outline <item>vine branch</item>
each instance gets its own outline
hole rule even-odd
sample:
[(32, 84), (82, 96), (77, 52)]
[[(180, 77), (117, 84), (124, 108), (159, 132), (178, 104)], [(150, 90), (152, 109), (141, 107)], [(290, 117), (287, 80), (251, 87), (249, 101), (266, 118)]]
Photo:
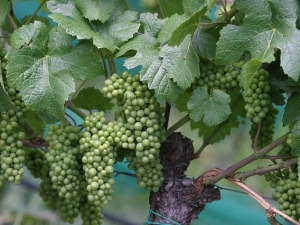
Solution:
[(36, 15), (37, 13), (42, 7), (46, 2), (48, 0), (43, 0), (45, 1), (41, 2), (37, 8), (26, 22), (25, 25), (26, 23), (26, 25), (30, 23)]
[(288, 134), (286, 134), (281, 137), (260, 150), (252, 154), (233, 165), (229, 167), (224, 171), (221, 172), (215, 176), (206, 178), (205, 181), (206, 184), (213, 184), (224, 178), (232, 176), (234, 172), (248, 164), (262, 157), (267, 153), (283, 143), (287, 140)]
[(261, 122), (258, 124), (257, 131), (254, 141), (253, 147), (254, 151), (257, 151), (259, 149), (257, 148), (258, 140), (259, 136), (261, 127)]
[[(298, 222), (284, 213), (278, 210), (269, 203), (261, 196), (244, 183), (236, 179), (229, 177), (225, 179), (229, 180), (232, 183), (238, 186), (244, 190), (253, 198), (259, 203), (266, 209), (266, 213), (267, 217), (270, 216), (270, 213), (274, 218), (276, 214), (278, 214), (287, 220), (291, 222), (296, 225), (300, 225)], [(273, 215), (272, 213), (273, 211)]]
[(174, 124), (174, 125), (169, 128), (166, 133), (166, 137), (170, 136), (170, 135), (182, 126), (189, 121), (190, 121), (190, 118), (188, 114), (185, 116)]
[[(206, 32), (211, 30), (220, 25), (220, 22), (223, 23), (226, 21), (230, 20), (238, 11), (236, 7), (234, 6), (231, 10), (226, 13), (228, 14), (223, 15), (220, 17), (214, 22), (209, 25), (209, 24), (203, 27), (202, 31), (205, 31)], [(200, 25), (202, 25), (201, 23)]]
[(110, 74), (112, 75), (113, 73), (117, 73), (116, 66), (114, 60), (113, 55), (111, 51), (107, 50), (106, 53), (107, 57), (110, 70)]
[(271, 166), (260, 168), (258, 168), (254, 170), (238, 173), (234, 176), (236, 178), (240, 180), (244, 180), (249, 177), (251, 176), (258, 175), (260, 176), (266, 173), (277, 170), (284, 168), (288, 168), (291, 166), (296, 164), (298, 160), (297, 158), (294, 158)]
[(200, 150), (198, 150), (193, 154), (192, 159), (194, 159), (199, 158), (199, 157), (202, 152), (206, 147), (207, 146), (210, 144), (204, 140), (203, 143), (199, 149)]
[(171, 105), (167, 102), (166, 101), (165, 110), (165, 115), (164, 113), (165, 122), (163, 126), (165, 129), (166, 130), (168, 129), (168, 125), (170, 116)]
[(9, 23), (12, 29), (14, 30), (18, 29), (18, 27), (13, 19), (13, 18), (10, 13), (9, 15), (8, 13), (7, 18)]

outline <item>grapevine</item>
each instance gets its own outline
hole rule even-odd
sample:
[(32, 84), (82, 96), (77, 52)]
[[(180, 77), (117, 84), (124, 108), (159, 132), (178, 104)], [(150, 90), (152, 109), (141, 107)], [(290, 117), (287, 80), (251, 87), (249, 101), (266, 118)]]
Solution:
[[(278, 224), (274, 215), (278, 215), (295, 224), (300, 224), (300, 188), (299, 179), (300, 113), (299, 18), (300, 2), (295, 0), (270, 0), (200, 1), (196, 0), (180, 1), (144, 0), (140, 2), (143, 10), (134, 7), (132, 1), (118, 0), (111, 1), (77, 0), (60, 1), (56, 0), (39, 1), (40, 5), (28, 18), (21, 19), (13, 1), (1, 0), (0, 6), (0, 188), (6, 193), (5, 181), (20, 185), (28, 172), (41, 181), (38, 187), (39, 195), (44, 202), (51, 202), (62, 221), (73, 224), (80, 215), (84, 225), (104, 224), (103, 211), (114, 198), (113, 188), (119, 183), (114, 173), (130, 176), (145, 193), (149, 193), (150, 212), (145, 224), (162, 224), (169, 221), (184, 225), (189, 225), (208, 204), (221, 198), (219, 187), (214, 184), (222, 179), (227, 179), (244, 190), (261, 204), (267, 211), (267, 220), (272, 224)], [(246, 184), (246, 179), (251, 176), (264, 174), (273, 191), (272, 198), (279, 203), (279, 211), (265, 201)], [(224, 163), (232, 163), (227, 169), (215, 167), (212, 157), (203, 157), (202, 152), (211, 147), (210, 156), (219, 145), (224, 153)], [(133, 172), (116, 171), (117, 163), (121, 163)], [(247, 171), (241, 171), (254, 161), (259, 164)], [(241, 152), (248, 153), (239, 162), (234, 162)], [(186, 172), (189, 165), (193, 173), (196, 177), (189, 177)], [(260, 158), (273, 162), (270, 166), (264, 165)], [(248, 138), (251, 144), (246, 146), (243, 138)], [(286, 129), (290, 130), (286, 134), (280, 133)], [(179, 113), (185, 114), (178, 120)], [(239, 137), (231, 139), (234, 134)], [(193, 148), (199, 144), (198, 150)]]

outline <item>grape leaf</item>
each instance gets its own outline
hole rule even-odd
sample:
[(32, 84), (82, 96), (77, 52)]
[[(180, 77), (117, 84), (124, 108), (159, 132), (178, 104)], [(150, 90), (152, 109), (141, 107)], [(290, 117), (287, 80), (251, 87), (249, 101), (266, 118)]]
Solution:
[[(74, 39), (66, 34), (62, 28), (56, 27), (50, 29), (45, 26), (35, 26), (37, 34), (35, 39), (25, 46), (20, 49), (11, 49), (7, 56), (8, 61), (7, 68), (7, 76), (8, 82), (11, 86), (15, 86), (20, 92), (25, 103), (38, 113), (41, 118), (46, 122), (50, 123), (63, 119), (63, 112), (64, 104), (67, 99), (69, 94), (74, 91), (75, 87), (73, 78), (83, 80), (91, 78), (103, 74), (103, 66), (97, 51), (90, 42), (81, 42), (75, 46), (70, 46), (70, 41)], [(16, 33), (15, 35), (24, 36), (24, 34)], [(42, 22), (34, 21), (38, 24)], [(15, 37), (17, 40), (22, 38)]]
[(48, 9), (53, 13), (48, 16), (51, 18), (61, 27), (65, 29), (68, 34), (75, 36), (80, 40), (85, 39), (92, 39), (95, 46), (99, 48), (106, 48), (113, 52), (116, 48), (113, 42), (104, 38), (90, 25), (89, 21), (84, 18), (79, 11), (75, 6), (74, 0), (51, 0), (47, 2)]
[(183, 112), (188, 111), (187, 104), (192, 95), (192, 92), (188, 93), (189, 92), (185, 92), (181, 94), (180, 94), (178, 98), (177, 98), (175, 102), (175, 107), (180, 111), (178, 112)]
[(204, 9), (198, 11), (191, 16), (185, 21), (178, 26), (174, 31), (168, 43), (171, 46), (179, 45), (185, 38), (189, 34), (193, 36), (195, 32), (200, 24), (200, 19), (204, 16), (206, 12), (206, 8), (202, 8)]
[(295, 137), (293, 137), (290, 147), (291, 145), (291, 154), (294, 156), (300, 156), (300, 147), (299, 149), (300, 143), (300, 135), (299, 135)]
[[(188, 88), (194, 80), (197, 75), (198, 77), (200, 73), (198, 65), (199, 60), (194, 50), (190, 46), (190, 36), (188, 35), (185, 39), (179, 46), (171, 47), (167, 45), (163, 46), (159, 54), (159, 59), (154, 61), (149, 67), (149, 68), (145, 74), (141, 74), (141, 80), (147, 80), (149, 87), (153, 88), (159, 92), (158, 90), (165, 89), (165, 88), (169, 89), (167, 84), (163, 83), (167, 80), (173, 80), (180, 88), (184, 90)], [(165, 93), (164, 96), (168, 95), (168, 93)], [(165, 92), (165, 90), (162, 91)]]
[(86, 1), (79, 0), (75, 0), (76, 5), (82, 13), (84, 17), (90, 20), (99, 20), (103, 23), (107, 21), (109, 19), (113, 12), (115, 8), (115, 4), (116, 0), (109, 0), (111, 1), (103, 0), (84, 0)]
[(184, 2), (183, 0), (183, 5), (184, 13), (189, 16), (193, 15), (193, 14), (202, 9), (206, 6), (207, 6), (206, 0), (185, 0)]
[(188, 103), (188, 110), (190, 117), (194, 122), (198, 122), (203, 118), (204, 123), (208, 126), (212, 126), (217, 125), (221, 123), (227, 119), (231, 112), (229, 105), (230, 101), (230, 96), (224, 92), (220, 90), (214, 89), (211, 95), (208, 95), (206, 87), (202, 87), (194, 90), (193, 94)]
[(128, 10), (128, 5), (127, 7), (126, 1), (120, 0), (117, 1), (118, 4), (109, 20), (105, 23), (95, 22), (91, 22), (94, 29), (101, 35), (106, 39), (111, 41), (115, 43), (115, 45), (120, 46), (124, 42), (128, 40), (134, 36), (132, 35), (137, 32), (140, 25), (140, 24), (135, 21), (138, 19), (138, 12)]
[(45, 130), (46, 124), (42, 121), (37, 113), (31, 110), (29, 110), (26, 114), (26, 119), (30, 125), (30, 126), (34, 131), (35, 133), (41, 135), (39, 136), (44, 136), (44, 132)]
[(212, 60), (215, 56), (216, 48), (216, 43), (217, 41), (215, 37), (209, 33), (207, 32), (202, 31), (202, 27), (200, 25), (197, 30), (194, 36), (192, 41), (194, 49), (195, 49), (196, 53), (202, 57), (205, 58)]
[(126, 59), (124, 65), (129, 69), (142, 65), (140, 73), (143, 74), (147, 71), (146, 70), (153, 61), (158, 58), (159, 50), (156, 41), (159, 32), (164, 24), (166, 23), (167, 19), (158, 19), (158, 14), (142, 13), (140, 16), (140, 21), (144, 29), (144, 33), (135, 37), (125, 44), (121, 46), (119, 52), (116, 53), (115, 57), (120, 57), (128, 51), (133, 50), (137, 51), (136, 56)]
[(242, 96), (241, 96), (239, 88), (235, 88), (237, 89), (232, 90), (229, 94), (231, 98), (230, 107), (232, 111), (232, 112), (227, 119), (223, 122), (215, 126), (208, 127), (203, 121), (203, 119), (202, 119), (198, 122), (190, 121), (190, 125), (192, 130), (200, 128), (199, 129), (199, 136), (204, 138), (203, 139), (208, 143), (213, 144), (218, 142), (222, 140), (228, 135), (230, 135), (231, 129), (239, 127), (240, 124), (239, 117), (245, 118), (245, 113), (246, 115), (245, 109), (244, 111), (245, 102)]
[(180, 24), (185, 21), (188, 17), (184, 14), (183, 15), (173, 14), (169, 19), (164, 25), (161, 29), (157, 38), (157, 42), (162, 43), (163, 43), (167, 42), (170, 38), (173, 32), (178, 26)]
[(95, 109), (100, 111), (104, 111), (111, 110), (115, 104), (111, 103), (111, 99), (104, 97), (100, 90), (96, 89), (93, 87), (89, 87), (81, 90), (80, 91), (72, 101), (72, 102), (76, 107), (88, 110), (90, 112)]
[(289, 124), (295, 120), (300, 114), (300, 93), (294, 92), (288, 99), (284, 112), (283, 119), (282, 118), (283, 126), (285, 126)]
[(2, 0), (1, 2), (0, 0), (0, 27), (2, 26), (5, 20), (7, 15), (10, 11), (10, 1), (6, 0)]
[(296, 120), (298, 121), (295, 123), (293, 123), (291, 131), (293, 136), (294, 137), (295, 137), (299, 136), (300, 138), (300, 120)]
[(174, 14), (182, 14), (184, 13), (183, 6), (183, 0), (166, 0), (168, 1), (163, 0), (165, 1), (160, 1), (160, 5), (161, 11), (163, 15), (161, 16), (166, 17), (170, 17)]
[(5, 112), (10, 109), (15, 109), (15, 107), (12, 103), (9, 97), (3, 87), (1, 83), (0, 86), (0, 103), (1, 101), (0, 108), (0, 112)]
[(246, 93), (250, 87), (252, 83), (254, 76), (254, 75), (259, 69), (261, 65), (261, 61), (256, 59), (251, 59), (245, 64), (244, 65), (241, 72), (240, 77), (240, 84), (243, 88), (245, 92)]
[[(43, 35), (41, 35), (41, 32), (44, 32), (46, 36), (47, 31), (45, 28), (45, 24), (40, 22), (36, 22), (26, 25), (25, 25), (14, 31), (10, 38), (10, 43), (13, 48), (20, 48), (25, 45), (33, 45), (38, 44), (44, 42), (41, 40), (38, 39), (41, 38), (43, 39)], [(71, 41), (70, 38), (69, 41)]]
[(299, 1), (293, 0), (282, 1), (280, 0), (254, 0), (252, 1), (236, 0), (235, 3), (239, 11), (245, 13), (245, 17), (242, 26), (228, 25), (221, 30), (221, 36), (217, 44), (217, 50), (215, 59), (217, 64), (228, 64), (238, 60), (245, 51), (249, 51), (253, 57), (263, 62), (267, 62), (268, 63), (275, 60), (274, 53), (274, 48), (279, 48), (281, 51), (281, 65), (285, 73), (286, 74), (295, 80), (298, 80), (300, 67), (300, 56), (298, 53), (300, 50), (300, 45), (298, 40), (300, 39), (300, 31), (296, 28), (297, 14), (299, 7)]

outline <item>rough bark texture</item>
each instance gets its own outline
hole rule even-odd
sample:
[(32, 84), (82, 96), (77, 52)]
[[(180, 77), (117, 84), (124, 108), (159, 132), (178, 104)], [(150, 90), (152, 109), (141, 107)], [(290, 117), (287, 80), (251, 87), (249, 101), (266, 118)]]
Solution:
[[(160, 189), (157, 193), (151, 193), (150, 198), (150, 206), (153, 211), (165, 217), (184, 225), (190, 224), (204, 208), (206, 204), (221, 198), (219, 189), (216, 188), (212, 185), (205, 186), (203, 183), (203, 174), (194, 180), (185, 176), (185, 172), (194, 154), (194, 149), (191, 140), (183, 136), (179, 133), (174, 133), (168, 137), (168, 138), (161, 148), (161, 162), (164, 167), (163, 171), (165, 179)], [(158, 215), (152, 214), (149, 220), (152, 222), (168, 224), (174, 224)]]

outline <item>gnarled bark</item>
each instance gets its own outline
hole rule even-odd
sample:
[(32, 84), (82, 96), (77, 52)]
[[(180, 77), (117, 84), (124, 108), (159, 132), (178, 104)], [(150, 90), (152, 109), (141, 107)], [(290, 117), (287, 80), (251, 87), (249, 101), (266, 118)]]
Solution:
[(206, 204), (221, 198), (219, 189), (216, 188), (212, 185), (205, 186), (203, 182), (203, 176), (199, 176), (198, 178), (194, 179), (186, 177), (185, 173), (193, 157), (194, 149), (191, 140), (183, 136), (179, 133), (174, 133), (168, 137), (168, 138), (162, 146), (161, 153), (161, 162), (164, 167), (163, 171), (165, 179), (162, 185), (157, 193), (151, 193), (150, 198), (150, 208), (160, 215), (152, 214), (150, 218), (150, 222), (156, 222), (169, 224), (173, 224), (169, 220), (162, 218), (164, 217), (177, 222), (183, 225), (188, 225), (193, 221), (204, 208)]

